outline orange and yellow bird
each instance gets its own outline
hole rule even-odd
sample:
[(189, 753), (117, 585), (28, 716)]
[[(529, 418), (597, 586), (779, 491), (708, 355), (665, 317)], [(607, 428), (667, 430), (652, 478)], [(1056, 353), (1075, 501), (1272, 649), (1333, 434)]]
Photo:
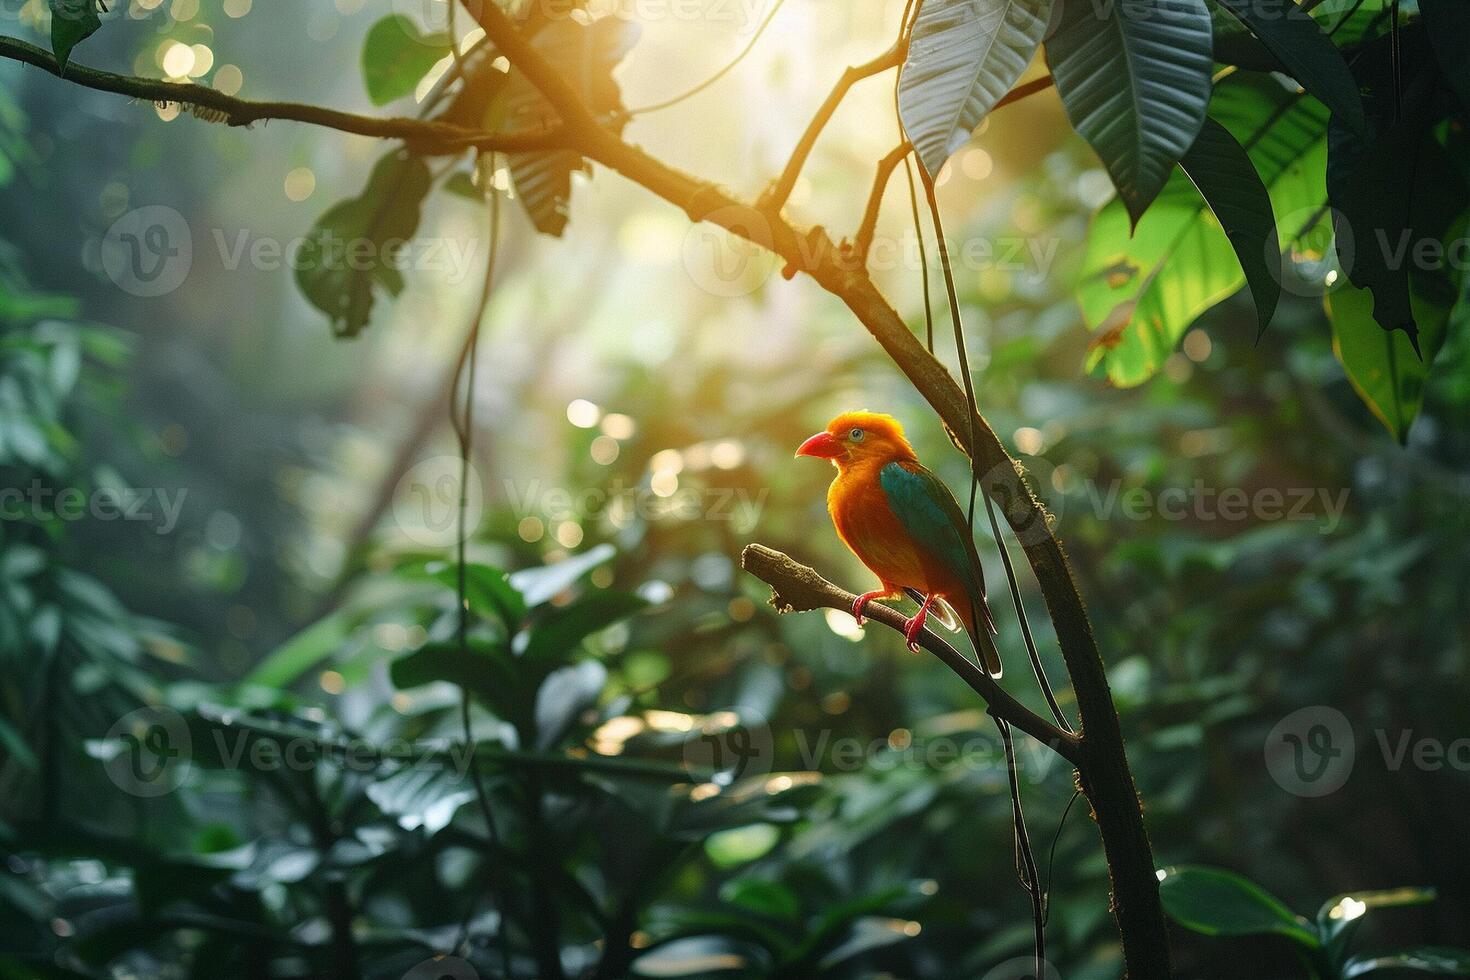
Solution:
[(951, 631), (963, 624), (990, 675), (1000, 677), (1002, 667), (992, 638), (995, 628), (987, 606), (983, 572), (967, 519), (947, 486), (919, 462), (898, 421), (887, 414), (854, 411), (835, 417), (825, 429), (802, 442), (795, 455), (830, 459), (838, 470), (828, 492), (828, 509), (840, 539), (879, 579), (883, 587), (857, 596), (851, 612), (861, 625), (863, 607), (872, 599), (894, 598), (906, 593), (921, 604), (917, 613), (905, 623), (905, 636), (911, 650), (919, 650), (916, 641), (930, 611)]

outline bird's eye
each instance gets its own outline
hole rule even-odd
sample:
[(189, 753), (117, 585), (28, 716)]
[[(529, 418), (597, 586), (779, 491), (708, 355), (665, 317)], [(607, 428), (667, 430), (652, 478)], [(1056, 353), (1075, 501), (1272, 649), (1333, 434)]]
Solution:
[(863, 429), (859, 428), (853, 428), (850, 432), (850, 439), (856, 442), (862, 440), (865, 434)]

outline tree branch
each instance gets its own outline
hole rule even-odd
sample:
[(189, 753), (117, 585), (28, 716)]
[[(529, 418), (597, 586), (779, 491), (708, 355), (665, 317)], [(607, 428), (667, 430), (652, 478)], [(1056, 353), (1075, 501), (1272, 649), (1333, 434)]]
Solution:
[(908, 42), (906, 37), (898, 39), (885, 53), (861, 65), (848, 67), (810, 121), (802, 136), (793, 150), (780, 176), (762, 195), (759, 205), (762, 209), (778, 213), (790, 196), (800, 172), (823, 130), (848, 92), (856, 82), (900, 65), (906, 55)]
[(876, 231), (876, 225), (886, 188), (893, 171), (912, 150), (912, 146), (906, 139), (879, 161), (862, 219), (852, 243), (852, 250), (859, 262), (865, 263)]
[(371, 117), (302, 103), (254, 101), (232, 97), (202, 85), (121, 75), (69, 62), (64, 74), (51, 52), (13, 37), (0, 36), (0, 57), (26, 63), (81, 87), (162, 103), (175, 103), (187, 106), (199, 117), (237, 127), (274, 119), (294, 121), (367, 137), (405, 140), (417, 153), (451, 153), (470, 148), (516, 152), (557, 148), (567, 143), (567, 134), (558, 129), (493, 134), (442, 122), (401, 117)]
[[(1063, 731), (1017, 701), (988, 674), (937, 634), (926, 629), (919, 634), (918, 643), (935, 655), (988, 703), (990, 713), (1048, 746), (1074, 765), (1080, 764), (1080, 742), (1076, 737)], [(828, 608), (849, 613), (857, 596), (838, 587), (807, 566), (798, 563), (785, 554), (758, 544), (746, 546), (742, 554), (742, 567), (772, 587), (772, 603), (779, 612), (802, 612)], [(902, 634), (908, 621), (899, 611), (881, 603), (870, 603), (863, 612), (868, 620), (890, 628)]]

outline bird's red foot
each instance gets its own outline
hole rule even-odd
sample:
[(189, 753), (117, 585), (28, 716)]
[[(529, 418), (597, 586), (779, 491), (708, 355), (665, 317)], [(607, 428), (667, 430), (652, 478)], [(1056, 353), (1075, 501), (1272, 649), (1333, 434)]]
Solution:
[(915, 616), (905, 622), (904, 633), (908, 649), (912, 652), (919, 653), (920, 649), (917, 640), (918, 635), (923, 631), (929, 608), (933, 601), (933, 596), (927, 596)]
[(856, 624), (860, 626), (864, 624), (867, 619), (861, 613), (869, 601), (889, 594), (881, 589), (864, 593), (856, 597), (852, 605), (851, 612)]

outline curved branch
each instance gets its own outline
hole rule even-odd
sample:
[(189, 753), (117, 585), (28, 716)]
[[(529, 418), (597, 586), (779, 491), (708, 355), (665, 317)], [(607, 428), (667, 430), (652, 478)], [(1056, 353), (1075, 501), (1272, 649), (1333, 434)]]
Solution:
[(879, 161), (862, 219), (853, 241), (852, 248), (859, 261), (865, 263), (876, 231), (876, 225), (887, 184), (894, 170), (912, 150), (912, 146), (906, 139)]
[(473, 130), (443, 122), (396, 117), (372, 117), (301, 103), (255, 101), (229, 96), (207, 86), (115, 74), (70, 62), (63, 72), (52, 54), (37, 46), (12, 37), (0, 36), (0, 57), (28, 64), (81, 87), (162, 103), (176, 103), (190, 107), (198, 115), (236, 127), (274, 119), (294, 121), (367, 137), (404, 140), (421, 153), (447, 153), (469, 148), (515, 152), (556, 148), (567, 143), (566, 133), (556, 129), (531, 132), (491, 133)]
[[(988, 674), (937, 634), (926, 629), (918, 637), (919, 644), (937, 657), (987, 702), (991, 714), (1025, 732), (1055, 751), (1073, 765), (1080, 765), (1080, 742), (1076, 737), (1063, 731), (1017, 701)], [(779, 612), (801, 612), (828, 608), (850, 613), (857, 596), (840, 588), (824, 578), (812, 568), (798, 563), (785, 554), (758, 544), (751, 544), (742, 551), (742, 567), (772, 587), (772, 603)], [(898, 611), (880, 603), (871, 603), (864, 610), (865, 618), (903, 634), (908, 620)]]
[(847, 68), (809, 123), (789, 158), (780, 176), (761, 197), (760, 205), (763, 210), (779, 212), (791, 194), (801, 170), (825, 127), (849, 91), (856, 82), (900, 65), (906, 55), (908, 44), (905, 36), (882, 54), (864, 64)]

